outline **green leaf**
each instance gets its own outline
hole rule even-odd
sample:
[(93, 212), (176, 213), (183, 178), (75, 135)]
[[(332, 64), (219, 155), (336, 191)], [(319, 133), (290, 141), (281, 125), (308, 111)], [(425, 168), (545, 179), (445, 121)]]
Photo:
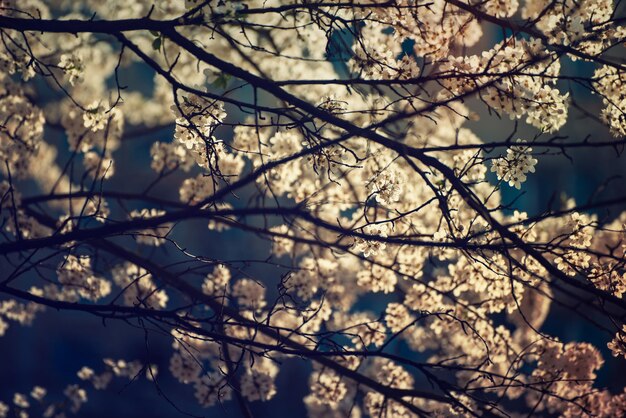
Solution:
[(153, 36), (157, 37), (160, 37), (160, 33), (158, 31), (151, 30), (149, 31)]
[(231, 77), (229, 74), (221, 73), (218, 77), (213, 83), (213, 85), (219, 88), (225, 89), (227, 86), (229, 82)]
[(162, 38), (160, 37), (156, 38), (155, 38), (152, 43), (152, 46), (154, 50), (160, 50), (161, 48), (162, 42)]

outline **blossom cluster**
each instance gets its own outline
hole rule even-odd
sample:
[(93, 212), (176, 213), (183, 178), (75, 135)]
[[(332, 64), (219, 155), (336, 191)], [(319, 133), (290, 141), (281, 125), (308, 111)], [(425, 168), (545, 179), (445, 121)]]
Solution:
[(502, 180), (506, 182), (511, 186), (520, 189), (522, 183), (526, 181), (528, 173), (535, 173), (535, 166), (538, 160), (531, 155), (532, 147), (516, 145), (510, 147), (507, 151), (507, 155), (493, 160), (491, 171), (496, 173), (498, 180)]

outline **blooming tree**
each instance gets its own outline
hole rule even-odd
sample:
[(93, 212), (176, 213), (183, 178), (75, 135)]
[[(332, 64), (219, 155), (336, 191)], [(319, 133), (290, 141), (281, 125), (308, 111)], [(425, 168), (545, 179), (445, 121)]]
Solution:
[[(626, 213), (605, 217), (589, 213), (625, 203), (626, 197), (579, 204), (568, 198), (530, 217), (502, 194), (521, 193), (543, 158), (568, 158), (571, 149), (621, 149), (626, 143), (626, 67), (622, 57), (626, 33), (619, 7), (610, 0), (252, 0), (248, 1), (184, 0), (0, 0), (0, 195), (1, 221), (0, 334), (11, 339), (11, 326), (26, 326), (58, 310), (129, 324), (147, 339), (154, 334), (169, 340), (168, 364), (145, 359), (95, 359), (56, 387), (32, 386), (1, 395), (0, 416), (75, 416), (94, 391), (108, 391), (115, 382), (147, 378), (174, 407), (181, 392), (193, 394), (201, 407), (247, 417), (286, 389), (277, 383), (284, 360), (294, 361), (309, 373), (308, 393), (301, 401), (311, 417), (624, 416), (626, 394), (608, 391), (594, 382), (604, 360), (600, 350), (586, 341), (561, 341), (541, 329), (554, 304), (603, 334), (602, 350), (626, 361)], [(565, 136), (562, 128), (573, 114), (606, 125), (615, 138)], [(191, 244), (198, 238), (240, 248), (258, 242), (263, 253), (236, 261)], [(513, 133), (480, 139), (471, 129), (481, 120), (510, 119)], [(599, 114), (580, 104), (589, 91), (603, 102)], [(148, 153), (137, 155), (136, 138), (151, 140)], [(181, 387), (171, 392), (160, 385), (167, 374)], [(592, 69), (583, 76), (570, 70), (578, 64)], [(107, 328), (94, 326), (92, 333), (108, 333)], [(253, 267), (265, 264), (265, 275)]]

